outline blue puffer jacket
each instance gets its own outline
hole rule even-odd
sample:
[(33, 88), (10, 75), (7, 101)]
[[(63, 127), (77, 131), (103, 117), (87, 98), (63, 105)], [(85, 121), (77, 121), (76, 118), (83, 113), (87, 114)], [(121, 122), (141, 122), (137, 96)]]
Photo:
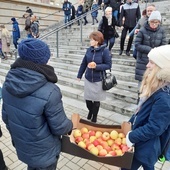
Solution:
[(136, 37), (135, 42), (135, 47), (137, 51), (137, 57), (135, 73), (135, 79), (141, 81), (144, 73), (146, 69), (146, 66), (149, 61), (147, 56), (150, 51), (152, 48), (167, 44), (165, 31), (164, 30), (161, 26), (158, 26), (156, 30), (151, 29), (148, 23), (145, 23), (144, 27), (141, 28)]
[(56, 158), (59, 154), (61, 150), (61, 135), (67, 134), (72, 128), (72, 123), (66, 116), (61, 99), (62, 97), (60, 90), (54, 83), (47, 81), (44, 75), (35, 71), (24, 68), (18, 68), (14, 69), (11, 69), (8, 73), (4, 84), (2, 90), (3, 104), (2, 115), (3, 120), (6, 124), (9, 130), (17, 152), (18, 158), (25, 163), (32, 167), (46, 167), (56, 162)]
[(135, 144), (135, 153), (134, 155), (136, 159), (140, 161), (144, 164), (149, 166), (153, 166), (156, 162), (158, 158), (162, 152), (165, 148), (165, 146), (170, 138), (170, 85), (161, 89), (156, 92), (145, 101), (141, 107), (140, 111), (137, 114), (133, 115), (130, 121), (132, 124), (132, 130), (129, 134), (129, 138), (131, 142)]
[[(102, 71), (104, 71), (108, 69), (111, 69), (112, 62), (111, 61), (111, 56), (109, 55), (109, 51), (106, 47), (106, 45), (103, 45), (97, 48), (92, 47), (88, 48), (85, 55), (83, 59), (80, 67), (78, 73), (77, 78), (79, 78), (81, 79), (85, 71), (85, 77), (88, 81), (93, 82), (98, 82), (102, 80)], [(92, 62), (93, 61), (97, 64), (95, 69), (92, 69), (87, 67), (88, 63)]]
[(20, 30), (18, 24), (17, 20), (16, 22), (15, 20), (13, 23), (13, 33), (12, 31), (13, 35), (14, 40), (15, 39), (19, 39), (20, 37)]

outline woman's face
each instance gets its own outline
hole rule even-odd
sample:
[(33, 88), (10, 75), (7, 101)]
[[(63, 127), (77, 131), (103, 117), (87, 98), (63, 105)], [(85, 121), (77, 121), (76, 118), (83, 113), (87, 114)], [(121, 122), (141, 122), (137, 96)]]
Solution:
[(92, 37), (90, 40), (90, 45), (94, 47), (98, 47), (98, 41), (95, 41)]
[(159, 20), (153, 20), (149, 21), (149, 24), (152, 29), (155, 29), (159, 26), (160, 22)]
[(105, 14), (108, 15), (112, 15), (112, 10), (109, 10), (105, 11)]
[(149, 60), (148, 64), (145, 66), (149, 69), (150, 73), (154, 68), (156, 65), (152, 60)]

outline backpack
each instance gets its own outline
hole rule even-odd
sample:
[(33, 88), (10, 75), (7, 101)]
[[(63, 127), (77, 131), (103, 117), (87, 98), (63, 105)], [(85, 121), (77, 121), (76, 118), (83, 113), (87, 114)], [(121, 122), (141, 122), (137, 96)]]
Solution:
[(27, 17), (25, 21), (25, 30), (28, 31), (29, 31), (29, 30), (31, 26), (31, 17)]

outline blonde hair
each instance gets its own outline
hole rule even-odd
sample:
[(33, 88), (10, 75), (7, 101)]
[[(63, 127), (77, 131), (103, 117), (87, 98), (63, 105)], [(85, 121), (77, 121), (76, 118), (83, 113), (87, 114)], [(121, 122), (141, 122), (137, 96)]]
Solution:
[(2, 31), (1, 31), (3, 36), (9, 36), (9, 32), (5, 27), (5, 25), (1, 25), (1, 27)]
[(151, 72), (148, 67), (147, 70), (146, 70), (144, 75), (143, 78), (140, 89), (140, 97), (150, 97), (152, 94), (153, 93), (160, 88), (165, 84), (165, 81), (159, 80), (157, 76), (158, 72), (162, 69), (156, 65), (155, 66)]
[(105, 9), (105, 13), (106, 12), (111, 10), (112, 12), (112, 7), (108, 7)]

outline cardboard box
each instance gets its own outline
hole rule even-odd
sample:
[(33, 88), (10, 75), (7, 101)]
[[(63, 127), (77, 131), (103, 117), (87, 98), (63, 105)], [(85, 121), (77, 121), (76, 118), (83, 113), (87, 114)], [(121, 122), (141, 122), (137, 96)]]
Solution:
[[(133, 151), (123, 153), (125, 154), (121, 156), (107, 157), (96, 156), (92, 154), (87, 150), (80, 147), (75, 143), (73, 135), (73, 131), (70, 136), (68, 136), (66, 135), (62, 137), (62, 152), (63, 152), (76, 156), (87, 159), (99, 162), (103, 162), (102, 163), (120, 167), (130, 169), (131, 167), (132, 162), (134, 153)], [(127, 134), (127, 132), (131, 130), (131, 126), (129, 123), (125, 122), (120, 126), (121, 125), (105, 125), (93, 123), (79, 118), (81, 117), (77, 114), (73, 114), (72, 117), (73, 127), (76, 128), (81, 129), (82, 127), (86, 127), (90, 130), (99, 130), (103, 132), (105, 131), (110, 132), (114, 129), (119, 132), (124, 132), (122, 133)]]

